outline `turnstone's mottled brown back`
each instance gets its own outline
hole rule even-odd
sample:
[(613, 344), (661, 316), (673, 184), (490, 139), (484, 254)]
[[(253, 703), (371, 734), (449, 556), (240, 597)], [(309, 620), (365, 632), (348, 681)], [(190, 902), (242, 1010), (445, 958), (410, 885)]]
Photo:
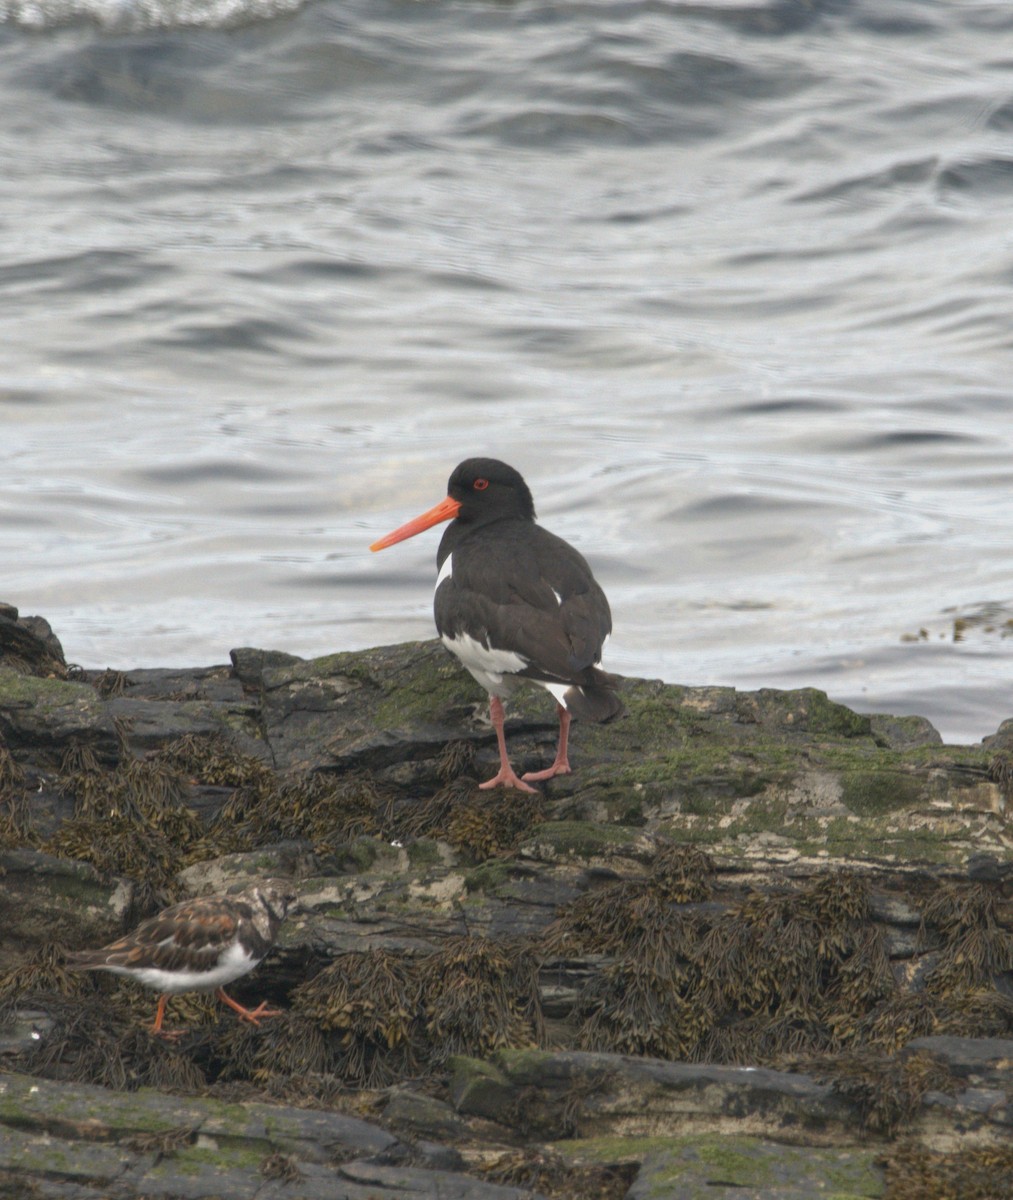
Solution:
[(273, 944), (279, 926), (295, 897), (289, 892), (277, 886), (264, 886), (231, 896), (213, 896), (185, 901), (170, 907), (142, 923), (131, 933), (100, 949), (70, 953), (65, 961), (70, 968), (85, 970), (140, 970), (151, 968), (169, 972), (199, 973), (212, 970), (225, 952), (238, 945), (246, 955), (251, 970), (267, 953)]

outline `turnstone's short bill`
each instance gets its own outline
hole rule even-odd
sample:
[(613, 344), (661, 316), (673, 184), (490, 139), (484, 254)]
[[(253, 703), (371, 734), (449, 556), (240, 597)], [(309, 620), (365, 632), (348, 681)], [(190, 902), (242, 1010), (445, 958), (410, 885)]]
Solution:
[(252, 1012), (233, 1000), (223, 989), (228, 984), (253, 970), (272, 948), (278, 928), (297, 897), (283, 886), (263, 885), (240, 893), (192, 899), (170, 907), (139, 925), (132, 933), (100, 949), (69, 953), (65, 965), (75, 970), (103, 970), (134, 979), (160, 993), (152, 1034), (172, 1037), (161, 1030), (168, 996), (191, 991), (211, 991), (244, 1019), (259, 1026), (259, 1018), (280, 1015), (263, 1002)]

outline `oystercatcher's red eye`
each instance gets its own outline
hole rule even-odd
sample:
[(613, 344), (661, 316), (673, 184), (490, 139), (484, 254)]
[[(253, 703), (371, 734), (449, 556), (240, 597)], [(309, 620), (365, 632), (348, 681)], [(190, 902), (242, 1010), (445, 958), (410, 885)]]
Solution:
[(482, 491), (486, 489), (489, 485), (488, 479), (479, 478), (474, 481), (473, 486), (474, 490)]

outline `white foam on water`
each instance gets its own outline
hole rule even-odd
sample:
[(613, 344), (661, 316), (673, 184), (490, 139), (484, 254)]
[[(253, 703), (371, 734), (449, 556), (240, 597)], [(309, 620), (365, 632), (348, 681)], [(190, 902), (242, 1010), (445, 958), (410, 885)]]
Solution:
[(105, 29), (121, 32), (141, 31), (147, 29), (195, 28), (222, 29), (288, 15), (303, 7), (305, 0), (0, 0), (0, 22), (38, 31), (43, 31), (81, 23), (93, 23)]

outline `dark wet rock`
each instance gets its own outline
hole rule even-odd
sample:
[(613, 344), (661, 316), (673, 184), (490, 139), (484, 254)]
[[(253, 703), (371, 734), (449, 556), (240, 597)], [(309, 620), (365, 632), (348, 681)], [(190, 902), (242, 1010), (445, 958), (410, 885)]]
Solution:
[(459, 1114), (449, 1102), (443, 1101), (407, 1086), (392, 1088), (383, 1111), (384, 1121), (401, 1135), (452, 1144), (456, 1141), (468, 1141), (471, 1129), (466, 1119)]
[(1013, 861), (1001, 861), (993, 854), (972, 854), (967, 861), (968, 878), (989, 883), (1002, 883), (1013, 882)]
[(476, 686), (461, 680), (460, 671), (436, 641), (329, 656), (308, 662), (300, 661), (279, 666), (265, 664), (259, 676), (264, 727), (278, 766), (284, 770), (328, 767), (377, 769), (408, 761), (435, 757), (453, 738), (476, 738), (482, 735), (473, 727), (473, 711), (483, 696)]
[[(60, 1197), (215, 1196), (225, 1200), (247, 1200), (251, 1197), (301, 1197), (312, 1200), (376, 1200), (410, 1194), (440, 1200), (519, 1200), (530, 1193), (487, 1185), (462, 1174), (410, 1164), (414, 1153), (389, 1133), (365, 1121), (341, 1114), (262, 1104), (228, 1104), (208, 1099), (181, 1099), (149, 1092), (128, 1095), (92, 1086), (57, 1084), (20, 1075), (0, 1073), (0, 1151), (5, 1179), (24, 1181), (27, 1195), (32, 1179), (45, 1180), (46, 1194)], [(404, 1166), (389, 1160), (405, 1158)]]
[[(915, 718), (860, 717), (815, 691), (738, 693), (729, 688), (688, 688), (630, 679), (622, 684), (628, 715), (606, 726), (579, 725), (572, 736), (575, 774), (554, 779), (545, 789), (548, 819), (527, 854), (585, 857), (592, 837), (601, 858), (629, 843), (629, 853), (648, 853), (660, 824), (743, 859), (785, 865), (800, 859), (865, 860), (872, 846), (880, 863), (959, 862), (971, 853), (1004, 855), (1005, 784), (989, 772), (994, 758), (982, 747), (945, 747)], [(184, 737), (223, 737), (241, 753), (262, 759), (283, 772), (363, 773), (405, 801), (436, 793), (447, 782), (451, 747), (477, 778), (492, 767), (496, 748), (482, 693), (436, 641), (334, 655), (310, 661), (263, 651), (235, 651), (238, 674), (226, 666), (186, 671), (127, 671), (105, 698), (96, 672), (85, 683), (0, 674), (0, 735), (22, 764), (52, 767), (69, 744), (86, 744), (107, 764), (126, 754), (144, 755)], [(536, 766), (552, 755), (555, 717), (541, 694), (519, 696), (507, 720), (511, 749), (520, 767)], [(210, 818), (223, 798), (205, 789), (202, 812)]]
[[(606, 726), (580, 726), (573, 738), (574, 775), (555, 779), (546, 790), (560, 817), (612, 828), (616, 823), (635, 827), (666, 819), (692, 827), (695, 836), (742, 848), (747, 834), (760, 858), (780, 860), (809, 844), (822, 843), (836, 859), (847, 855), (847, 843), (874, 842), (894, 861), (918, 857), (919, 841), (928, 848), (946, 810), (950, 829), (930, 850), (951, 855), (983, 850), (982, 839), (996, 843), (1004, 802), (1000, 786), (987, 776), (988, 756), (982, 749), (941, 747), (933, 730), (918, 719), (869, 718), (854, 714), (817, 691), (737, 693), (729, 688), (689, 688), (631, 679), (622, 685), (628, 715)], [(279, 767), (371, 771), (398, 789), (439, 788), (441, 756), (452, 741), (474, 747), (476, 775), (492, 768), (496, 748), (481, 692), (436, 641), (272, 666), (246, 678), (262, 691), (262, 731)], [(544, 697), (520, 695), (507, 720), (511, 749), (520, 766), (534, 766), (551, 756), (556, 724)], [(924, 814), (914, 835), (904, 817), (914, 808)]]
[(818, 1144), (849, 1140), (859, 1125), (856, 1111), (829, 1086), (800, 1075), (760, 1068), (678, 1063), (602, 1053), (504, 1050), (487, 1061), (459, 1057), (452, 1062), (451, 1097), (458, 1110), (511, 1127), (521, 1114), (527, 1132), (548, 1140), (570, 1136), (594, 1138), (622, 1132), (624, 1136), (649, 1138), (697, 1129), (717, 1130), (724, 1122), (737, 1120), (752, 1133), (773, 1137), (810, 1135)]
[(296, 665), (304, 661), (297, 656), (284, 652), (245, 647), (234, 649), (230, 652), (230, 658), (235, 675), (244, 689), (260, 694), (263, 684), (263, 677), (265, 670)]
[(977, 1126), (990, 1126), (996, 1134), (1007, 1140), (1013, 1135), (1013, 1107), (1004, 1088), (969, 1088), (953, 1096), (944, 1093), (928, 1092), (924, 1099), (925, 1107), (935, 1107), (947, 1126), (968, 1129)]
[(133, 887), (128, 880), (105, 881), (95, 869), (87, 864), (58, 858), (33, 850), (0, 851), (0, 911), (3, 915), (3, 945), (8, 965), (16, 954), (27, 954), (57, 939), (69, 945), (101, 944), (119, 934), (131, 909)]
[(0, 667), (8, 668), (23, 674), (62, 678), (67, 675), (67, 668), (61, 644), (47, 621), (39, 616), (22, 617), (14, 606), (0, 603)]
[[(734, 1134), (707, 1138), (675, 1137), (644, 1142), (640, 1151), (642, 1166), (627, 1195), (628, 1200), (655, 1200), (660, 1196), (677, 1196), (682, 1200), (810, 1200), (814, 1197), (829, 1194), (856, 1200), (862, 1197), (879, 1197), (882, 1193), (881, 1175), (876, 1165), (876, 1153), (872, 1149), (774, 1145), (755, 1138)], [(601, 1152), (593, 1141), (588, 1146), (589, 1153)]]
[(994, 752), (1013, 751), (1013, 718), (1009, 718), (1000, 724), (995, 734), (989, 735), (982, 739), (982, 745), (989, 750)]
[(107, 693), (106, 698), (114, 699), (122, 697), (138, 700), (168, 701), (177, 704), (195, 700), (227, 705), (243, 713), (256, 711), (256, 705), (247, 699), (241, 681), (228, 665), (204, 668), (137, 668), (124, 672), (86, 672), (85, 677), (102, 693)]
[(0, 1030), (0, 1063), (6, 1055), (9, 1058), (24, 1055), (31, 1051), (35, 1045), (49, 1035), (53, 1027), (53, 1021), (44, 1010), (26, 1009), (14, 1009), (5, 1018)]
[(899, 929), (917, 930), (922, 922), (921, 914), (918, 909), (901, 897), (873, 891), (870, 895), (869, 902), (870, 915), (876, 920), (883, 922)]
[(116, 762), (125, 748), (140, 754), (186, 735), (228, 734), (246, 753), (260, 750), (255, 707), (246, 701), (237, 681), (221, 678), (228, 668), (212, 668), (205, 671), (160, 671), (136, 672), (140, 681), (135, 693), (132, 673), (124, 673), (122, 685), (105, 697), (99, 687), (104, 676), (96, 672), (88, 681), (33, 677), (0, 666), (0, 734), (12, 752), (25, 752), (35, 760), (53, 765), (69, 744), (88, 745), (103, 762)]
[(915, 716), (898, 717), (884, 714), (874, 714), (869, 717), (871, 734), (881, 746), (894, 750), (907, 750), (922, 747), (940, 746), (944, 743), (942, 737), (926, 718)]
[[(337, 1172), (341, 1186), (351, 1185), (365, 1189), (361, 1194), (371, 1200), (381, 1200), (385, 1197), (417, 1196), (427, 1200), (545, 1200), (540, 1195), (529, 1190), (481, 1183), (463, 1176), (441, 1171), (389, 1167), (382, 1164), (356, 1160), (342, 1165)], [(349, 1200), (357, 1200), (360, 1192), (349, 1193)]]
[(104, 760), (115, 759), (118, 744), (112, 717), (107, 707), (93, 687), (87, 684), (56, 678), (25, 675), (8, 667), (0, 669), (0, 736), (13, 753), (26, 752), (37, 762), (55, 762), (64, 747), (75, 741), (91, 744)]
[[(869, 1114), (862, 1091), (792, 1073), (752, 1067), (721, 1067), (598, 1053), (503, 1050), (485, 1060), (458, 1057), (452, 1061), (451, 1096), (460, 1113), (479, 1117), (546, 1141), (573, 1139), (582, 1146), (622, 1136), (632, 1143), (709, 1136), (730, 1132), (811, 1146), (858, 1146), (868, 1134)], [(1007, 1093), (1013, 1074), (1008, 1041), (1002, 1050), (994, 1043), (979, 1053), (972, 1039), (918, 1039), (908, 1048), (913, 1056), (926, 1051), (949, 1069), (984, 1065), (984, 1073), (973, 1077), (974, 1087), (954, 1085), (943, 1092), (927, 1087), (913, 1094), (904, 1129), (908, 1137), (920, 1130), (931, 1139), (943, 1119), (947, 1128), (974, 1129), (1001, 1145), (1013, 1120), (1013, 1109)]]
[(1013, 1077), (1013, 1039), (991, 1038), (973, 1038), (949, 1036), (931, 1036), (913, 1039), (905, 1048), (905, 1053), (924, 1053), (946, 1066), (950, 1073), (974, 1086), (1009, 1087)]

